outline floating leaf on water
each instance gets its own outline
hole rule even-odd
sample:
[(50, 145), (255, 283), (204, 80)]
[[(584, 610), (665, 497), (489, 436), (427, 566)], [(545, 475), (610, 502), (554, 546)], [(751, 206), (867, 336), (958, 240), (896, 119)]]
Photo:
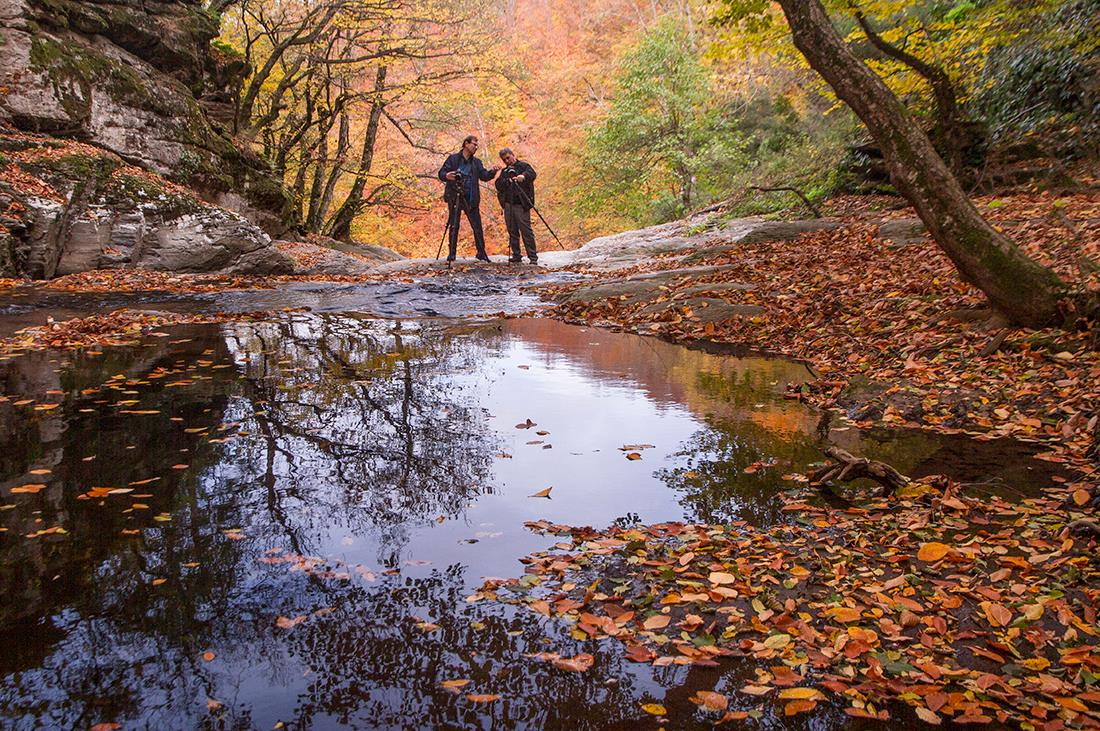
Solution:
[(641, 704), (641, 709), (645, 712), (657, 716), (663, 716), (667, 715), (667, 710), (663, 705), (656, 703), (648, 703), (644, 704)]
[(582, 653), (570, 658), (559, 658), (552, 661), (552, 664), (559, 669), (571, 672), (584, 672), (590, 669), (594, 661), (593, 655), (586, 653)]
[(810, 711), (816, 707), (817, 702), (812, 700), (792, 700), (784, 706), (784, 715), (791, 716)]
[(551, 486), (528, 496), (530, 497), (541, 498), (550, 498), (550, 494), (552, 489), (552, 486)]
[(299, 615), (292, 618), (281, 616), (277, 618), (275, 623), (278, 628), (289, 630), (307, 619), (307, 615)]
[(36, 483), (26, 484), (10, 488), (10, 493), (23, 494), (34, 494), (46, 488), (47, 484)]
[(728, 698), (723, 694), (712, 691), (700, 690), (690, 699), (695, 703), (709, 710), (718, 711), (723, 711), (727, 709), (728, 705)]

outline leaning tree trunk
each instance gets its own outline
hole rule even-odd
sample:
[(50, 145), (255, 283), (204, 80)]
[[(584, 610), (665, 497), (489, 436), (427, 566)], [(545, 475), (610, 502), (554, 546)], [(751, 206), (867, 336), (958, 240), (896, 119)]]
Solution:
[(1027, 257), (1009, 238), (998, 232), (981, 216), (935, 150), (932, 143), (880, 77), (854, 55), (835, 30), (820, 0), (778, 0), (791, 29), (794, 42), (812, 67), (827, 81), (834, 91), (863, 121), (882, 151), (895, 186), (907, 198), (938, 244), (965, 278), (985, 293), (992, 306), (1015, 323), (1036, 328), (1060, 323), (1060, 299), (1066, 295), (1066, 284), (1053, 272)]

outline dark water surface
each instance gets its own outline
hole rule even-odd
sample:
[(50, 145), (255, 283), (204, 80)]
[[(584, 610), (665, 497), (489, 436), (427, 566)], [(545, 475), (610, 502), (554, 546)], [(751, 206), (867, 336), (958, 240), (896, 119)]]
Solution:
[[(729, 692), (732, 708), (756, 709), (762, 701), (734, 693), (752, 674), (752, 665), (731, 663), (718, 668), (653, 667), (627, 662), (611, 640), (577, 642), (563, 622), (497, 603), (465, 601), (486, 576), (521, 576), (520, 557), (555, 542), (523, 528), (530, 519), (602, 526), (618, 521), (746, 519), (763, 525), (782, 519), (774, 494), (793, 485), (781, 477), (819, 459), (822, 437), (915, 474), (941, 471), (998, 491), (1034, 491), (1051, 473), (1020, 444), (939, 438), (926, 434), (819, 429), (820, 414), (782, 397), (786, 384), (809, 377), (803, 366), (786, 360), (713, 355), (639, 337), (530, 319), (473, 323), (371, 319), (345, 314), (294, 313), (269, 322), (172, 328), (136, 347), (108, 349), (101, 355), (35, 352), (0, 363), (0, 673), (0, 727), (86, 728), (107, 721), (129, 728), (442, 728), (627, 728), (657, 726), (638, 704), (662, 701), (670, 711), (669, 728), (707, 723), (688, 699), (698, 688)], [(825, 704), (813, 716), (785, 719), (765, 703), (760, 728), (867, 728)], [(568, 673), (523, 656), (544, 650), (594, 653), (597, 662), (586, 674)], [(628, 460), (621, 446), (647, 444), (640, 460)], [(455, 695), (440, 684), (457, 678), (472, 681)], [(464, 694), (500, 694), (494, 703), (472, 703)], [(551, 500), (528, 497), (551, 486)]]

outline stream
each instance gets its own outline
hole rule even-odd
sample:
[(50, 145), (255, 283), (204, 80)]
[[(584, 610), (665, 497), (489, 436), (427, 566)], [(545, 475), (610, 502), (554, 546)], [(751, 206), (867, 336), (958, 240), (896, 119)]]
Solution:
[[(85, 352), (32, 351), (0, 362), (0, 726), (7, 728), (85, 728), (114, 721), (124, 728), (592, 728), (711, 727), (689, 698), (698, 689), (725, 691), (732, 709), (761, 710), (759, 728), (900, 728), (906, 724), (856, 721), (830, 703), (792, 720), (766, 701), (735, 692), (753, 677), (753, 663), (729, 661), (714, 669), (630, 663), (613, 641), (576, 641), (566, 624), (511, 605), (466, 600), (487, 577), (522, 576), (521, 558), (556, 542), (523, 527), (535, 519), (583, 526), (678, 520), (769, 524), (788, 519), (775, 494), (798, 485), (783, 476), (805, 470), (826, 443), (888, 462), (912, 477), (943, 472), (979, 491), (1033, 495), (1052, 480), (1056, 467), (1032, 458), (1034, 445), (905, 431), (864, 431), (824, 422), (821, 413), (783, 396), (787, 385), (812, 378), (804, 365), (786, 359), (730, 355), (545, 319), (498, 319), (493, 313), (530, 311), (538, 300), (515, 291), (513, 278), (475, 274), (379, 285), (316, 285), (188, 297), (40, 295), (0, 302), (0, 328), (12, 331), (53, 313), (106, 311), (124, 305), (188, 311), (298, 308), (263, 321), (161, 328), (136, 345)], [(585, 673), (564, 672), (525, 654), (592, 652), (596, 663)], [(671, 720), (660, 722), (639, 708), (650, 701), (665, 704)], [(498, 701), (472, 702), (466, 694), (500, 695)], [(454, 692), (443, 681), (469, 680)]]

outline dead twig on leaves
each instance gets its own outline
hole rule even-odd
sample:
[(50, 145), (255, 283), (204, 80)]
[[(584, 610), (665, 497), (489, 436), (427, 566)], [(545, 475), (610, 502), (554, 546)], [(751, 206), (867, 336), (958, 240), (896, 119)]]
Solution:
[(873, 480), (882, 486), (882, 495), (892, 495), (896, 490), (909, 484), (911, 480), (889, 465), (882, 462), (854, 456), (845, 450), (832, 445), (822, 451), (837, 462), (815, 470), (810, 476), (810, 485), (820, 486), (831, 481), (849, 482), (856, 479), (865, 478)]
[(774, 187), (756, 186), (750, 186), (750, 189), (763, 192), (780, 192), (784, 191), (791, 192), (798, 196), (802, 202), (811, 212), (815, 218), (821, 218), (822, 214), (819, 208), (809, 200), (809, 199), (803, 192), (796, 188), (791, 186), (778, 186)]

